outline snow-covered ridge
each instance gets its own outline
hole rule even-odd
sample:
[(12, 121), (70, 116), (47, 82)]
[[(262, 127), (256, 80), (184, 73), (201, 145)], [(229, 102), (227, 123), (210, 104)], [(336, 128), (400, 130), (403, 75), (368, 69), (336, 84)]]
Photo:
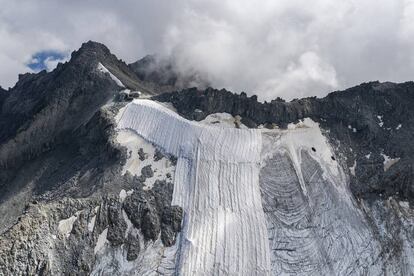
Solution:
[(145, 139), (178, 158), (174, 182), (173, 205), (180, 205), (184, 210), (184, 218), (176, 267), (180, 275), (268, 275), (270, 271), (270, 253), (265, 218), (261, 202), (259, 185), (260, 155), (262, 142), (260, 130), (244, 129), (220, 128), (186, 120), (167, 108), (153, 101), (147, 100), (135, 100), (126, 107), (121, 116), (118, 127), (122, 129), (130, 129)]
[(108, 73), (113, 81), (115, 81), (117, 85), (121, 87), (125, 87), (125, 85), (114, 75), (101, 63), (99, 62), (97, 69), (101, 72), (106, 73)]

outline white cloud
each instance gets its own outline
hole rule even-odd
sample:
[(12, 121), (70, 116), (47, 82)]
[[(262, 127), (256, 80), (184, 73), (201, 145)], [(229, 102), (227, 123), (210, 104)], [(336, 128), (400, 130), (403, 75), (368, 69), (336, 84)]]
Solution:
[(44, 60), (44, 63), (47, 71), (51, 71), (56, 68), (57, 64), (59, 63), (63, 63), (69, 59), (69, 57), (67, 57), (60, 59), (56, 59), (49, 57)]
[(116, 2), (107, 0), (97, 1), (12, 1), (0, 0), (2, 8), (0, 15), (0, 83), (5, 86), (13, 85), (17, 78), (17, 73), (27, 71), (24, 66), (34, 52), (49, 49), (67, 52), (78, 48), (81, 43), (90, 39), (103, 42), (122, 59), (131, 62), (148, 53), (160, 53), (166, 56), (174, 56), (181, 71), (198, 71), (211, 81), (212, 85), (218, 88), (224, 87), (239, 92), (243, 90), (250, 94), (258, 94), (260, 99), (267, 100), (280, 96), (288, 99), (313, 95), (322, 96), (333, 90), (345, 88), (365, 81), (376, 80), (404, 81), (414, 79), (414, 0), (316, 0), (311, 2), (303, 0), (264, 0), (260, 1), (246, 0), (179, 0), (175, 1), (149, 0)]

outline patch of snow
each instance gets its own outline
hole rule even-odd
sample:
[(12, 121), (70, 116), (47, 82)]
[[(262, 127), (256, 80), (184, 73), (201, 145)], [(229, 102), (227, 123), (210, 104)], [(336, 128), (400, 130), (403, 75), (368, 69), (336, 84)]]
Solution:
[(355, 134), (357, 132), (356, 128), (355, 128), (350, 125), (348, 125), (348, 129), (352, 130)]
[(129, 233), (134, 227), (131, 221), (128, 217), (125, 211), (124, 210), (123, 208), (122, 211), (122, 215), (127, 225), (127, 228), (125, 232), (125, 237), (126, 239)]
[(96, 215), (94, 215), (91, 219), (90, 223), (89, 221), (87, 228), (88, 226), (88, 231), (91, 232), (93, 232), (95, 224), (96, 219)]
[(357, 163), (355, 159), (353, 166), (349, 168), (352, 175), (355, 176), (355, 170)]
[(140, 97), (142, 94), (142, 92), (137, 90), (133, 90), (135, 91), (130, 91), (130, 94), (135, 94), (135, 93), (139, 95)]
[(108, 73), (113, 81), (115, 81), (116, 84), (121, 87), (125, 87), (125, 85), (114, 75), (101, 63), (99, 62), (97, 69), (101, 72), (106, 73)]
[(127, 192), (123, 189), (122, 189), (119, 194), (119, 198), (121, 203), (124, 201), (127, 196)]
[(396, 130), (397, 130), (401, 129), (402, 125), (403, 124), (399, 124), (396, 128)]
[(350, 125), (348, 125), (348, 129), (352, 130), (355, 134), (357, 132), (356, 128), (355, 128)]
[(383, 116), (378, 115), (377, 117), (379, 121), (379, 123), (378, 123), (380, 127), (383, 127), (384, 123), (383, 120)]
[(407, 201), (399, 201), (399, 204), (402, 208), (409, 209), (409, 202)]
[(388, 170), (389, 168), (400, 160), (400, 158), (392, 158), (388, 156), (383, 153), (380, 154), (383, 156), (384, 160), (384, 172)]
[(102, 233), (98, 236), (98, 239), (96, 244), (94, 248), (94, 254), (96, 254), (102, 250), (108, 242), (107, 237), (108, 228), (105, 228)]
[(58, 227), (58, 231), (59, 231), (61, 235), (65, 236), (67, 239), (70, 235), (70, 233), (72, 230), (74, 222), (77, 220), (77, 216), (75, 215), (73, 216), (72, 216), (67, 219), (66, 219), (59, 221)]

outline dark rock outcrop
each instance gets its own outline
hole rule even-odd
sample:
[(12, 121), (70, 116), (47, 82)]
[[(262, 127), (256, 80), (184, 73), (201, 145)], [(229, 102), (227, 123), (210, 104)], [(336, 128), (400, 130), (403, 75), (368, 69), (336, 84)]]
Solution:
[(161, 233), (161, 237), (164, 245), (169, 246), (174, 245), (177, 233), (180, 232), (182, 217), (182, 208), (177, 206), (171, 206), (173, 188), (173, 184), (169, 182), (157, 180), (151, 190), (139, 190), (139, 192), (133, 194), (125, 200), (123, 207), (130, 220), (136, 228), (141, 229), (145, 239), (155, 241)]
[(141, 174), (144, 179), (153, 177), (154, 175), (154, 173), (152, 169), (151, 165), (148, 165), (144, 167), (141, 170)]

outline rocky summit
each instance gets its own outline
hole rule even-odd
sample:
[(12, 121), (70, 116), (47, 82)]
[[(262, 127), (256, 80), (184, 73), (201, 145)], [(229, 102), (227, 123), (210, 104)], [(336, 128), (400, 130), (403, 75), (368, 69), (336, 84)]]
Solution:
[(258, 102), (257, 97), (212, 88), (196, 74), (183, 75), (172, 62), (151, 55), (129, 65), (121, 61), (102, 44), (90, 41), (72, 54), (71, 59), (51, 72), (28, 73), (20, 75), (16, 86), (7, 90), (0, 87), (0, 275), (414, 275), (414, 82), (392, 83), (368, 82), (346, 90), (333, 92), (323, 98), (310, 97), (287, 102), (279, 98), (269, 102)]

